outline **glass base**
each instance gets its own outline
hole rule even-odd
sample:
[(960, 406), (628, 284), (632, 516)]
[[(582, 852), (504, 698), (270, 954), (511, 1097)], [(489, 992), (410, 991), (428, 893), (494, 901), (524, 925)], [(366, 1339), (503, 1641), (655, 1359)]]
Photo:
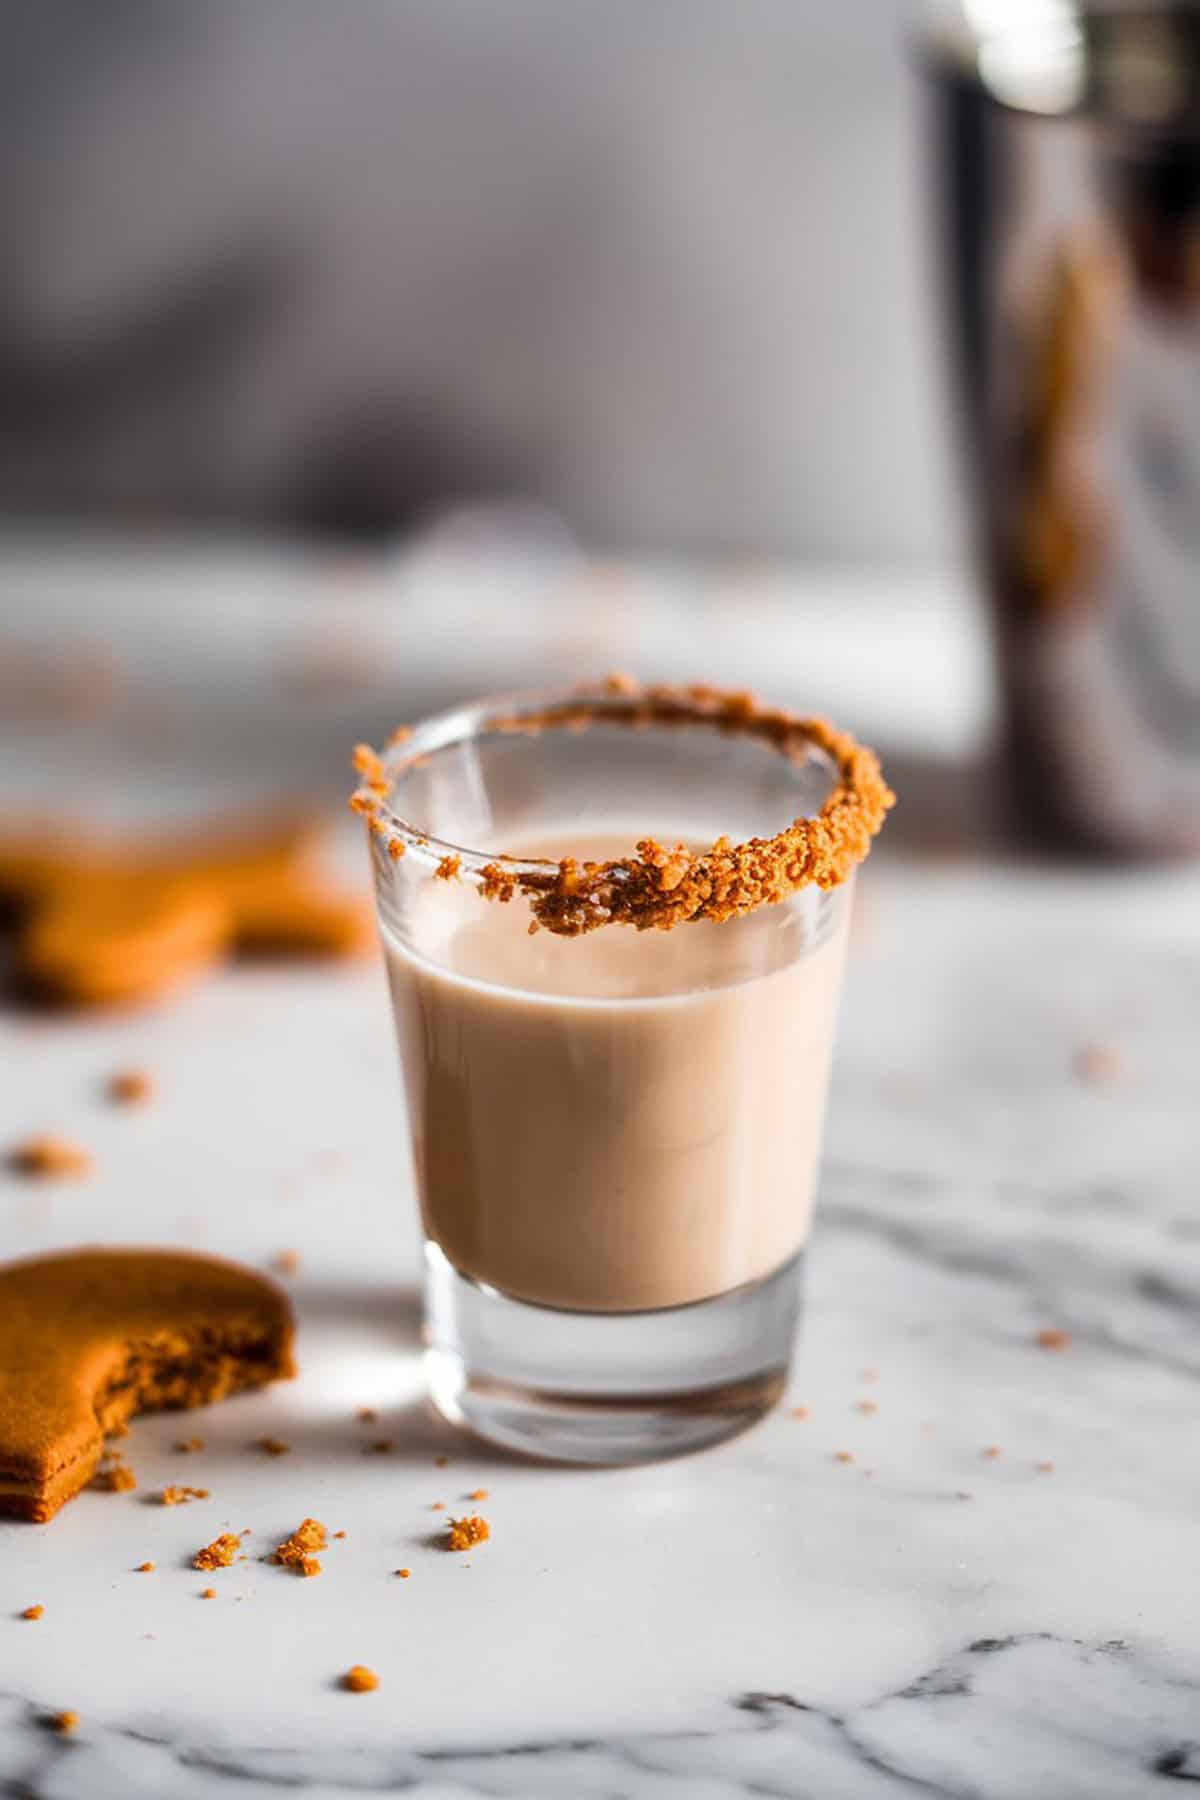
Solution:
[(800, 1313), (803, 1252), (767, 1278), (705, 1301), (667, 1309), (632, 1313), (582, 1313), (543, 1307), (514, 1299), (461, 1275), (434, 1244), (426, 1244), (426, 1372), (433, 1401), (444, 1417), (495, 1444), (539, 1458), (581, 1464), (630, 1464), (679, 1455), (718, 1443), (757, 1422), (777, 1402), (784, 1388)]

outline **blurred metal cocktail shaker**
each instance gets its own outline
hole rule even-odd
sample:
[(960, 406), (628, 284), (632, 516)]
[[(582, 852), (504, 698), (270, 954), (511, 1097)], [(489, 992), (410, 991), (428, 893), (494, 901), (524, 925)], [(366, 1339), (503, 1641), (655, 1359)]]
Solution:
[(979, 549), (992, 606), (1005, 712), (1007, 766), (1022, 822), (1040, 841), (1127, 858), (1200, 851), (1200, 5), (1105, 6), (1082, 0), (957, 0), (934, 11), (923, 38), (937, 105), (936, 163)]

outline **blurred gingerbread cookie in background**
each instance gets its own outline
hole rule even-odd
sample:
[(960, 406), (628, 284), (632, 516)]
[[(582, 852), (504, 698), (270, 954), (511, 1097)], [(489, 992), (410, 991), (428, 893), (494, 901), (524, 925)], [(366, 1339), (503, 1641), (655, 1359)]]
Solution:
[(358, 954), (373, 942), (368, 898), (333, 881), (320, 856), (322, 829), (306, 817), (287, 813), (162, 839), (123, 838), (29, 822), (0, 825), (0, 906), (14, 930), (13, 980), (26, 998), (63, 1007), (105, 1007), (149, 1002), (171, 993), (233, 954), (340, 957)]

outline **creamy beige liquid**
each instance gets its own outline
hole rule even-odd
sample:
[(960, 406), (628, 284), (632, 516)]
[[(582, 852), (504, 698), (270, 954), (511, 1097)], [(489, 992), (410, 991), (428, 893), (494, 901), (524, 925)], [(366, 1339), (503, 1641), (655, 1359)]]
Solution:
[[(774, 907), (728, 925), (703, 922), (660, 933), (615, 926), (575, 939), (528, 933), (528, 907), (484, 902), (466, 886), (427, 881), (413, 935), (429, 960), (389, 937), (385, 947), (399, 1034), (425, 1230), (457, 1269), (518, 1298), (558, 1307), (601, 1311), (664, 1307), (711, 1297), (776, 1270), (805, 1243), (809, 1230), (844, 949), (846, 908), (825, 941), (806, 945), (803, 924)], [(536, 854), (602, 858), (627, 852), (632, 837), (541, 841)]]

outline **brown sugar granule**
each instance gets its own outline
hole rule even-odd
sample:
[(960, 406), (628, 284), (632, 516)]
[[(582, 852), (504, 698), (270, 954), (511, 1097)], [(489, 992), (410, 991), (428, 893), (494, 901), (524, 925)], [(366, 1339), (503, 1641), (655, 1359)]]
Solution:
[(22, 1619), (29, 1621), (33, 1621), (40, 1620), (44, 1614), (44, 1606), (39, 1603), (26, 1607), (21, 1614)]
[(153, 1561), (147, 1561), (142, 1564), (137, 1566), (135, 1572), (145, 1573), (154, 1571), (156, 1566)]
[(810, 1415), (810, 1409), (805, 1406), (797, 1406), (790, 1410), (790, 1417), (797, 1420), (807, 1420)]
[[(874, 754), (827, 722), (760, 705), (751, 695), (699, 685), (623, 689), (489, 720), (491, 730), (533, 734), (561, 726), (705, 726), (724, 733), (753, 737), (790, 760), (802, 763), (814, 749), (826, 755), (835, 768), (830, 792), (816, 817), (796, 819), (772, 839), (755, 838), (737, 846), (721, 836), (705, 851), (663, 846), (650, 837), (637, 842), (635, 857), (583, 863), (572, 857), (540, 865), (490, 862), (477, 872), (482, 897), (505, 903), (519, 891), (529, 902), (535, 922), (562, 936), (575, 936), (615, 922), (666, 930), (693, 919), (726, 920), (783, 900), (808, 884), (830, 889), (845, 881), (867, 854), (894, 801)], [(360, 745), (353, 760), (364, 781), (350, 802), (397, 855), (405, 848), (401, 832), (416, 833), (387, 810), (390, 779), (382, 758)], [(392, 767), (406, 770), (412, 763), (399, 760)]]
[(1113, 1046), (1100, 1043), (1082, 1045), (1074, 1054), (1072, 1066), (1076, 1078), (1086, 1086), (1104, 1086), (1115, 1082), (1123, 1072), (1123, 1060), (1119, 1051)]
[(445, 881), (452, 881), (457, 880), (461, 869), (461, 857), (457, 854), (447, 854), (440, 859), (435, 870), (435, 878)]
[(488, 1540), (490, 1536), (490, 1528), (486, 1520), (476, 1514), (457, 1519), (452, 1518), (447, 1521), (447, 1533), (446, 1548), (451, 1551), (462, 1552)]
[(860, 1413), (867, 1416), (875, 1414), (879, 1411), (878, 1403), (868, 1397), (860, 1400), (856, 1403), (856, 1410)]
[(359, 1693), (374, 1691), (380, 1686), (380, 1677), (374, 1671), (363, 1665), (354, 1665), (342, 1676), (342, 1685), (348, 1691)]
[(96, 1491), (121, 1493), (135, 1490), (138, 1485), (133, 1470), (122, 1462), (114, 1462), (112, 1466), (100, 1469), (93, 1475), (87, 1486)]
[(205, 1572), (232, 1566), (241, 1548), (241, 1538), (231, 1533), (223, 1533), (193, 1556), (192, 1567)]
[(257, 1447), (270, 1457), (279, 1457), (290, 1453), (292, 1448), (289, 1443), (269, 1436), (257, 1440)]
[(489, 1497), (489, 1491), (484, 1488), (479, 1488), (469, 1493), (466, 1497), (470, 1500), (477, 1502), (485, 1500)]
[(68, 1735), (76, 1730), (80, 1722), (80, 1714), (71, 1708), (54, 1714), (50, 1720), (51, 1728), (63, 1735)]
[(999, 1458), (1002, 1453), (1000, 1446), (992, 1445), (983, 1449), (982, 1453), (983, 1459), (992, 1460)]
[(8, 1161), (15, 1172), (33, 1179), (67, 1179), (85, 1177), (91, 1171), (92, 1159), (88, 1152), (71, 1140), (52, 1134), (45, 1134), (27, 1140), (13, 1149)]
[(273, 1552), (270, 1560), (283, 1566), (290, 1567), (307, 1576), (318, 1574), (321, 1568), (314, 1553), (327, 1549), (327, 1531), (323, 1523), (313, 1518), (305, 1518), (292, 1534), (280, 1543)]
[(205, 1440), (200, 1437), (193, 1437), (175, 1442), (175, 1449), (178, 1453), (187, 1454), (201, 1453), (205, 1448)]
[(396, 1575), (402, 1579), (409, 1579), (411, 1576), (411, 1569), (407, 1567), (402, 1567), (396, 1570)]
[(174, 1506), (188, 1503), (192, 1500), (203, 1500), (210, 1497), (210, 1491), (205, 1488), (186, 1485), (171, 1484), (163, 1488), (160, 1497), (160, 1503), (165, 1506)]
[(364, 1406), (357, 1409), (356, 1417), (360, 1422), (367, 1423), (372, 1423), (376, 1421), (379, 1416), (375, 1408)]
[(1060, 1328), (1043, 1328), (1036, 1333), (1035, 1341), (1041, 1349), (1053, 1352), (1061, 1352), (1068, 1348), (1071, 1342), (1070, 1333)]
[(154, 1094), (154, 1081), (147, 1071), (140, 1070), (119, 1071), (111, 1077), (107, 1085), (108, 1098), (115, 1105), (136, 1105), (144, 1103)]
[(834, 1460), (843, 1464), (852, 1464), (855, 1460), (854, 1453), (843, 1450), (834, 1453)]
[(201, 1591), (200, 1597), (207, 1599), (217, 1598), (217, 1590), (211, 1586)]
[(299, 1270), (301, 1258), (299, 1252), (294, 1249), (284, 1249), (277, 1253), (273, 1260), (273, 1266), (277, 1272), (285, 1274), (294, 1274)]

